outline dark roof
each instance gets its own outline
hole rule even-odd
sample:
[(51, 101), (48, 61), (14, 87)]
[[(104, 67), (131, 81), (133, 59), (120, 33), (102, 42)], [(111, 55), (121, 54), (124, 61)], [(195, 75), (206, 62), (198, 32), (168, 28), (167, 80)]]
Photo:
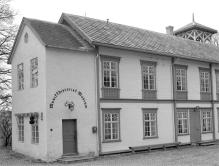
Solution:
[(115, 47), (145, 52), (151, 52), (175, 57), (179, 57), (204, 61), (213, 62), (219, 63), (219, 48), (213, 45), (201, 43), (186, 39), (181, 38), (174, 36), (150, 31), (138, 28), (128, 26), (96, 19), (64, 13), (59, 21), (66, 20), (71, 23), (73, 29), (77, 29), (78, 32), (92, 44), (97, 45), (105, 45)]
[(37, 33), (46, 46), (57, 47), (57, 48), (76, 49), (85, 49), (89, 46), (84, 42), (82, 41), (80, 36), (74, 32), (70, 30), (70, 28), (64, 25), (60, 24), (54, 23), (38, 20), (26, 18), (24, 18), (25, 20)]
[(196, 29), (209, 32), (213, 34), (218, 32), (217, 31), (217, 30), (211, 28), (204, 25), (200, 24), (196, 22), (191, 22), (193, 23), (187, 24), (187, 25), (183, 27), (178, 29), (179, 30), (174, 31), (174, 34), (177, 34), (187, 31), (194, 29)]

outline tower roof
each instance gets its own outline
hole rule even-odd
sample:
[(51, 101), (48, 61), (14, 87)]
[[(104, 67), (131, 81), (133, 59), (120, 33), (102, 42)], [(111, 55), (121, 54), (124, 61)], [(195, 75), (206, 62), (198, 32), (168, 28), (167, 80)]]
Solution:
[(194, 21), (194, 16), (193, 18), (193, 22), (186, 25), (182, 27), (175, 31), (174, 32), (175, 36), (176, 35), (180, 33), (185, 32), (190, 30), (195, 29), (207, 32), (212, 33), (212, 34), (217, 33), (217, 30), (211, 28), (204, 25), (198, 23)]

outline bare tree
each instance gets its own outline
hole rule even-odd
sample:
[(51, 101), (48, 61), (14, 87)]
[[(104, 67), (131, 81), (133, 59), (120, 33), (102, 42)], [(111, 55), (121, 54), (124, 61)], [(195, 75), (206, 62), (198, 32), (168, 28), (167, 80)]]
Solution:
[(7, 60), (9, 56), (12, 46), (15, 37), (15, 33), (17, 28), (13, 24), (13, 20), (15, 13), (10, 7), (10, 3), (9, 5), (10, 0), (0, 0), (0, 110), (1, 110), (7, 105), (11, 103), (11, 69), (9, 65), (7, 65)]
[(10, 146), (12, 141), (12, 126), (11, 121), (12, 123), (11, 118), (11, 112), (8, 107), (4, 107), (6, 108), (4, 109), (0, 112), (0, 124), (1, 136), (3, 139), (4, 146)]

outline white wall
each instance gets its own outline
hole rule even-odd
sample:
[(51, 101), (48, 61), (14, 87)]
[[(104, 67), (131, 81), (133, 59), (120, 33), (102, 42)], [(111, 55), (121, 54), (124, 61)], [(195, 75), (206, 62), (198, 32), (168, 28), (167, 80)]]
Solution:
[[(31, 156), (35, 158), (39, 158), (44, 159), (46, 155), (46, 143), (47, 139), (46, 134), (46, 123), (45, 119), (46, 115), (45, 107), (46, 103), (46, 97), (45, 92), (46, 88), (45, 61), (45, 49), (44, 47), (35, 36), (31, 30), (31, 29), (25, 26), (17, 47), (14, 57), (12, 61), (12, 84), (13, 102), (12, 125), (12, 146), (13, 150)], [(43, 112), (44, 120), (39, 120), (39, 144), (31, 144), (31, 126), (29, 123), (29, 118), (27, 117), (24, 118), (24, 142), (18, 142), (17, 123), (15, 116), (16, 113), (29, 113), (32, 112), (36, 112), (40, 113)], [(38, 87), (34, 88), (30, 88), (30, 60), (38, 56), (38, 65), (39, 83)], [(17, 65), (24, 62), (24, 90), (18, 90), (17, 79)], [(24, 43), (24, 35), (27, 31), (29, 37), (28, 39), (28, 43)]]
[[(109, 103), (102, 101), (101, 104), (101, 108), (121, 108), (120, 113), (121, 137), (121, 142), (107, 143), (102, 143), (103, 152), (121, 150), (126, 150), (130, 146), (136, 146), (156, 144), (174, 142), (174, 132), (173, 109), (173, 103), (169, 102), (161, 104), (161, 102), (153, 103), (147, 103), (133, 101), (129, 100), (130, 101), (120, 101), (116, 103), (111, 102)], [(142, 80), (140, 60), (152, 61), (157, 62), (156, 73), (157, 99), (172, 99), (172, 81), (171, 58), (155, 55), (124, 50), (101, 47), (99, 49), (101, 55), (113, 56), (120, 57), (119, 69), (120, 97), (122, 99), (142, 99)], [(187, 74), (188, 100), (195, 100), (192, 102), (182, 103), (177, 103), (176, 108), (194, 108), (198, 106), (202, 108), (210, 108), (212, 103), (208, 102), (202, 103), (194, 101), (196, 100), (200, 100), (200, 84), (199, 67), (209, 68), (209, 64), (204, 62), (184, 60), (182, 59), (176, 59), (173, 64), (186, 65), (187, 67)], [(158, 130), (159, 138), (155, 139), (143, 139), (142, 109), (143, 107), (148, 108), (158, 108)], [(185, 143), (190, 142), (190, 135), (185, 136), (179, 136), (178, 141)], [(202, 140), (212, 140), (212, 134), (202, 134)], [(100, 66), (100, 91), (101, 93), (102, 81), (101, 63)]]
[[(142, 99), (142, 82), (141, 67), (140, 60), (152, 61), (157, 62), (156, 72), (156, 76), (157, 98), (160, 99), (171, 99), (172, 95), (172, 91), (171, 84), (172, 83), (171, 78), (172, 74), (171, 73), (171, 59), (166, 57), (157, 56), (149, 54), (139, 53), (140, 52), (127, 51), (119, 49), (113, 49), (104, 47), (100, 47), (99, 49), (100, 55), (104, 55), (120, 57), (119, 70), (120, 93), (120, 98), (137, 99)], [(100, 88), (102, 88), (102, 79), (100, 79)], [(100, 66), (100, 78), (102, 78), (101, 71), (101, 63)]]
[[(46, 69), (47, 77), (47, 104), (46, 102), (48, 116), (47, 117), (48, 127), (47, 125), (48, 147), (48, 160), (52, 160), (62, 156), (63, 154), (62, 127), (62, 119), (77, 119), (77, 126), (78, 154), (86, 154), (93, 153), (97, 154), (97, 134), (92, 133), (92, 127), (97, 125), (97, 116), (95, 75), (96, 71), (95, 66), (95, 53), (85, 52), (69, 51), (58, 49), (47, 49), (47, 71)], [(77, 94), (78, 93), (67, 92), (60, 94), (56, 99), (54, 103), (54, 108), (49, 108), (49, 105), (55, 93), (60, 90), (66, 88), (73, 88), (78, 90), (82, 92), (86, 100), (88, 106), (86, 109), (81, 99)], [(64, 104), (67, 101), (73, 101), (75, 105), (75, 109), (72, 112), (65, 107)], [(49, 130), (52, 129), (53, 131)]]
[[(120, 116), (121, 142), (103, 143), (102, 144), (102, 151), (104, 152), (122, 150), (127, 150), (129, 146), (138, 146), (158, 144), (165, 143), (170, 143), (174, 142), (173, 113), (171, 104), (154, 104), (138, 103), (140, 104), (132, 103), (101, 103), (101, 108), (121, 108), (120, 112)], [(158, 138), (146, 139), (143, 138), (143, 115), (142, 108), (157, 108), (157, 120)]]

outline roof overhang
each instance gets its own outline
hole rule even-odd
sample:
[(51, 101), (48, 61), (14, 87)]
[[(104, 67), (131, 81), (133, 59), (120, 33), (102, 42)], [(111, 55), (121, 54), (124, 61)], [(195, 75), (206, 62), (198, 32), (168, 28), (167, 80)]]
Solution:
[(212, 60), (199, 58), (193, 57), (187, 57), (183, 55), (177, 54), (172, 54), (164, 52), (151, 50), (139, 49), (134, 48), (130, 47), (125, 47), (114, 45), (104, 43), (94, 42), (92, 43), (96, 46), (100, 46), (113, 48), (127, 50), (136, 52), (147, 53), (155, 55), (157, 55), (173, 58), (178, 58), (188, 60), (192, 60), (202, 62), (215, 64), (219, 64), (219, 61)]

